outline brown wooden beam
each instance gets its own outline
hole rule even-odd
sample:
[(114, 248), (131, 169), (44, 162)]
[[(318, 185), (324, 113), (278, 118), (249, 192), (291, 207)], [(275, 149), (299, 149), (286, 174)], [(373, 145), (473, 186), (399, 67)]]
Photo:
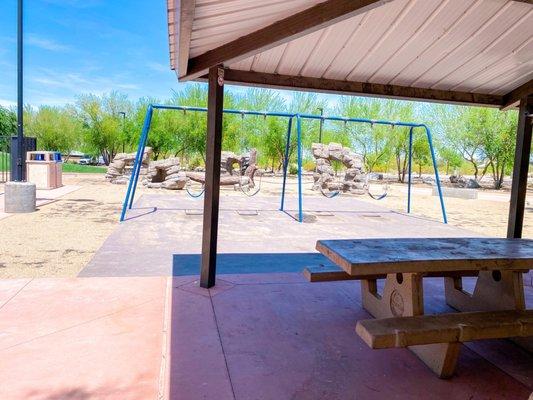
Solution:
[(224, 69), (215, 67), (209, 70), (208, 81), (209, 82), (208, 91), (207, 131), (206, 146), (206, 162), (205, 183), (202, 245), (200, 287), (209, 288), (215, 285), (216, 275), (216, 267), (218, 228), (220, 172), (222, 134), (223, 107), (224, 85)]
[(533, 95), (525, 98), (521, 99), (520, 103), (514, 164), (513, 171), (507, 235), (508, 238), (522, 238), (522, 233), (527, 187), (527, 182), (529, 167), (530, 153), (532, 138), (533, 110)]
[(321, 29), (370, 10), (394, 0), (328, 0), (275, 22), (270, 25), (222, 45), (205, 53), (190, 59), (186, 74), (179, 74), (181, 80), (187, 80), (194, 79), (206, 73), (207, 69), (213, 66), (227, 62), (236, 62), (249, 56), (254, 55)]
[(255, 86), (281, 88), (293, 90), (299, 90), (378, 97), (448, 103), (500, 107), (503, 101), (502, 96), (464, 92), (448, 91), (400, 86), (326, 79), (263, 73), (226, 69), (225, 76), (226, 83)]
[(503, 101), (502, 110), (506, 110), (515, 107), (519, 104), (521, 99), (533, 94), (533, 79), (524, 84), (503, 96)]

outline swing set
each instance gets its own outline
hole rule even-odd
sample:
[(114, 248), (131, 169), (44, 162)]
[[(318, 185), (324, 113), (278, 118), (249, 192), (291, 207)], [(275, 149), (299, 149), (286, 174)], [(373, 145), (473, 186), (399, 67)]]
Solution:
[[(263, 112), (243, 110), (224, 109), (222, 113), (241, 115), (244, 119), (245, 115), (269, 117), (276, 117), (287, 118), (288, 122), (287, 126), (286, 143), (284, 155), (281, 201), (279, 210), (294, 218), (300, 223), (304, 221), (302, 166), (303, 157), (302, 152), (302, 120), (336, 121), (340, 122), (368, 124), (372, 127), (376, 125), (383, 125), (393, 127), (409, 127), (408, 162), (408, 182), (407, 213), (411, 212), (412, 161), (413, 135), (415, 129), (424, 129), (428, 141), (435, 177), (435, 181), (439, 198), (443, 221), (447, 224), (447, 217), (439, 177), (435, 153), (430, 129), (426, 124), (396, 121), (377, 120), (358, 118), (348, 118), (333, 116), (278, 112)], [(142, 157), (145, 150), (154, 110), (158, 109), (167, 110), (179, 110), (185, 112), (207, 112), (207, 108), (156, 104), (152, 104), (148, 106), (141, 134), (139, 140), (131, 177), (129, 181), (121, 212), (120, 221), (124, 221), (127, 210), (132, 208), (142, 162)], [(296, 123), (297, 155), (298, 214), (296, 218), (285, 210), (285, 199), (293, 119)], [(372, 195), (368, 189), (368, 173), (365, 191), (373, 198), (378, 199), (383, 198), (386, 192), (382, 195)], [(194, 197), (199, 197), (203, 192)]]

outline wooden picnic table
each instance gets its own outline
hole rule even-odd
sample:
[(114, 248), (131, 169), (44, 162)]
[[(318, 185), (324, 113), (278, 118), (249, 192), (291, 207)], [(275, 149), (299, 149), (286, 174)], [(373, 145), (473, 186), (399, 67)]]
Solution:
[[(358, 321), (357, 332), (372, 348), (397, 347), (408, 347), (442, 378), (449, 377), (454, 373), (461, 342), (470, 340), (513, 337), (528, 337), (533, 335), (533, 310), (526, 310), (522, 274), (533, 267), (533, 240), (488, 238), (408, 238), (404, 239), (378, 239), (322, 240), (317, 242), (316, 248), (344, 271), (308, 269), (305, 273), (311, 281), (320, 281), (312, 275), (324, 276), (324, 280), (347, 279), (361, 279), (363, 307), (378, 320)], [(444, 278), (446, 303), (462, 312), (424, 317), (423, 291), (422, 278), (440, 276)], [(474, 293), (465, 292), (462, 287), (462, 278), (466, 275), (478, 275)], [(378, 293), (377, 280), (385, 276), (385, 285), (382, 293)], [(521, 338), (521, 343), (531, 350), (531, 340)]]

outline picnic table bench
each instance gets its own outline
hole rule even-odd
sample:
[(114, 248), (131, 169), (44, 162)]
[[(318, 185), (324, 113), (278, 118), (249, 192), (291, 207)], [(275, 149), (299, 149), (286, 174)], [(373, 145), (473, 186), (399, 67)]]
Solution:
[[(317, 242), (316, 248), (337, 266), (308, 267), (303, 274), (312, 282), (353, 279), (361, 280), (362, 302), (364, 308), (377, 319), (357, 321), (356, 331), (371, 348), (408, 347), (420, 358), (441, 378), (451, 377), (454, 372), (462, 342), (475, 340), (501, 338), (515, 338), (531, 351), (531, 341), (522, 339), (533, 336), (533, 310), (526, 310), (522, 274), (533, 266), (533, 240), (485, 238), (412, 238), (406, 239), (379, 239), (323, 240)], [(422, 281), (423, 277), (444, 277), (446, 304), (462, 312), (424, 316), (423, 288)], [(463, 290), (462, 280), (463, 276), (478, 276), (473, 294)], [(385, 278), (385, 283), (382, 293), (378, 292), (377, 279)]]

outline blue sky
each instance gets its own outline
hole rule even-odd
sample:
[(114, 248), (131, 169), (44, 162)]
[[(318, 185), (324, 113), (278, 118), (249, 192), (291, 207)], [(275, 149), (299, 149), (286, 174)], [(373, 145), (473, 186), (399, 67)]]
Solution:
[[(154, 97), (163, 100), (170, 97), (173, 90), (179, 90), (183, 84), (178, 84), (175, 73), (169, 68), (166, 0), (25, 0), (25, 61), (24, 102), (33, 106), (48, 105), (62, 105), (75, 102), (78, 95), (85, 93), (103, 94), (116, 90), (127, 94), (133, 100), (146, 96)], [(16, 104), (16, 34), (17, 0), (0, 0), (0, 105), (10, 107)], [(339, 96), (321, 94), (333, 105)], [(227, 88), (235, 92), (248, 90), (242, 87)], [(286, 99), (291, 96), (290, 91), (279, 91)]]
[[(25, 0), (25, 102), (37, 106), (41, 104), (60, 105), (75, 101), (78, 94), (90, 92), (98, 94), (115, 90), (127, 93), (133, 99), (148, 95), (164, 99), (171, 96), (171, 90), (179, 88), (174, 72), (169, 69), (165, 1), (114, 0)], [(1, 0), (0, 27), (0, 105), (13, 105), (16, 100), (16, 22), (17, 0)]]

